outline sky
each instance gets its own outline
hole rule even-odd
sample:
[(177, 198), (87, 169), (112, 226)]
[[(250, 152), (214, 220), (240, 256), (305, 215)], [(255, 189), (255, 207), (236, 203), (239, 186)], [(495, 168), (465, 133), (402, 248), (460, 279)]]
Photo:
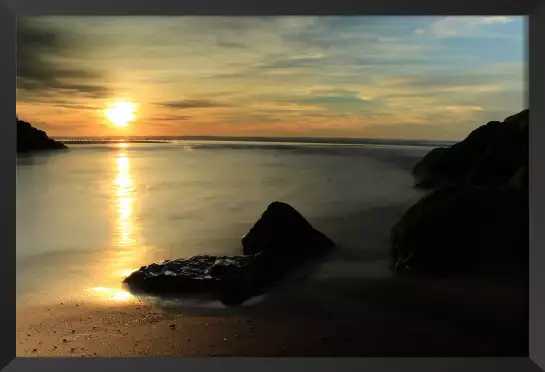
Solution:
[[(325, 137), (461, 140), (474, 128), (493, 120), (501, 120), (526, 108), (526, 38), (524, 17), (491, 16), (487, 17), (375, 16), (261, 17), (41, 16), (21, 18), (18, 35), (17, 115), (53, 136), (210, 136)], [(116, 102), (135, 104), (134, 120), (124, 127), (115, 126), (105, 113), (106, 108), (116, 107)]]

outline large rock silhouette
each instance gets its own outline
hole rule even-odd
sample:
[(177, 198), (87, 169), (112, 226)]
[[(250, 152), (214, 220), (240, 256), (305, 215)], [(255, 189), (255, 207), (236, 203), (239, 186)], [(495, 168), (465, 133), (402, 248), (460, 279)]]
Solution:
[(506, 185), (520, 169), (528, 168), (528, 138), (529, 110), (525, 110), (517, 114), (509, 117), (502, 122), (492, 121), (476, 129), (468, 135), (466, 139), (448, 148), (436, 148), (429, 152), (412, 170), (418, 187), (433, 188), (449, 185)]
[(313, 228), (309, 222), (296, 210), (288, 204), (280, 202), (273, 202), (268, 207), (246, 236), (243, 237), (242, 242), (244, 254), (251, 254), (262, 253), (270, 257), (289, 257), (295, 261), (308, 259), (310, 257), (324, 253), (331, 249), (335, 245), (329, 238), (319, 231)]
[(48, 137), (44, 131), (32, 127), (30, 123), (17, 119), (17, 152), (19, 153), (42, 150), (51, 150), (66, 149), (67, 147), (63, 144)]
[(290, 205), (280, 202), (272, 202), (242, 241), (244, 254), (239, 256), (196, 256), (188, 258), (165, 261), (141, 267), (126, 278), (123, 283), (133, 292), (160, 295), (208, 294), (217, 298), (227, 305), (238, 305), (253, 296), (264, 293), (271, 285), (302, 264), (329, 252), (334, 246), (333, 242), (323, 234), (312, 227), (310, 223)]
[(502, 121), (493, 121), (476, 129), (464, 140), (448, 148), (438, 148), (431, 151), (412, 169), (418, 186), (435, 190), (410, 208), (392, 230), (391, 241), (391, 251), (392, 265), (397, 273), (430, 276), (504, 275), (511, 274), (524, 278), (528, 273), (528, 227), (528, 137), (529, 111), (525, 110)]
[(451, 186), (437, 190), (423, 198), (408, 210), (392, 230), (392, 255), (394, 268), (397, 273), (421, 276), (469, 276), (520, 274), (527, 273), (528, 255), (528, 205), (525, 193), (515, 187), (489, 186)]

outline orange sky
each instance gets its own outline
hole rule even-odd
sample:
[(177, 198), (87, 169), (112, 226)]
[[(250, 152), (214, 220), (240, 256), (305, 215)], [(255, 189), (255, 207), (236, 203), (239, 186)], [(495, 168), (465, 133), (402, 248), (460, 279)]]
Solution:
[[(525, 108), (524, 56), (524, 19), (520, 17), (130, 17), (57, 17), (24, 18), (19, 39), (17, 111), (19, 117), (55, 136), (167, 135), (349, 137), (425, 139), (460, 139), (477, 126), (491, 120), (500, 120)], [(104, 110), (119, 101), (135, 103), (135, 119), (124, 128), (107, 119)], [(58, 39), (38, 38), (44, 30), (54, 31)]]

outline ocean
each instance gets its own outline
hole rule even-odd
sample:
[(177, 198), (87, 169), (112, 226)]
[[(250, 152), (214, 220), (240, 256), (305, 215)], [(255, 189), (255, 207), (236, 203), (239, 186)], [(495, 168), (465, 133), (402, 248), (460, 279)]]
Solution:
[(194, 140), (174, 140), (168, 143), (122, 143), (69, 145), (68, 151), (17, 156), (16, 246), (17, 306), (75, 300), (120, 302), (132, 300), (132, 296), (121, 288), (121, 281), (132, 271), (152, 262), (201, 254), (221, 255), (242, 254), (241, 240), (270, 202), (277, 200), (289, 203), (338, 244), (334, 254), (310, 275), (316, 284), (389, 276), (387, 265), (390, 229), (408, 207), (422, 197), (422, 193), (414, 188), (410, 171), (413, 165), (438, 143), (383, 141), (373, 143), (294, 141), (286, 142)]

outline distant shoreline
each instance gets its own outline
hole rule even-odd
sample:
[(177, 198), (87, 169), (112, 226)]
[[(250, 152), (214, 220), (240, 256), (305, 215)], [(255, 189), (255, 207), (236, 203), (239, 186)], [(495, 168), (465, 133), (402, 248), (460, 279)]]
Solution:
[(121, 143), (169, 143), (169, 141), (153, 140), (64, 140), (66, 139), (60, 140), (56, 140), (66, 145), (89, 144), (100, 144)]
[(393, 145), (416, 146), (432, 146), (437, 147), (450, 146), (457, 141), (419, 140), (379, 139), (351, 138), (336, 138), (314, 137), (225, 137), (203, 136), (172, 136), (168, 137), (150, 136), (148, 137), (133, 137), (129, 138), (111, 137), (106, 139), (93, 137), (53, 137), (58, 141), (65, 144), (93, 144), (124, 143), (169, 143), (172, 141), (206, 141), (229, 142), (250, 142), (273, 143), (293, 143), (316, 144), (335, 144), (358, 145)]

